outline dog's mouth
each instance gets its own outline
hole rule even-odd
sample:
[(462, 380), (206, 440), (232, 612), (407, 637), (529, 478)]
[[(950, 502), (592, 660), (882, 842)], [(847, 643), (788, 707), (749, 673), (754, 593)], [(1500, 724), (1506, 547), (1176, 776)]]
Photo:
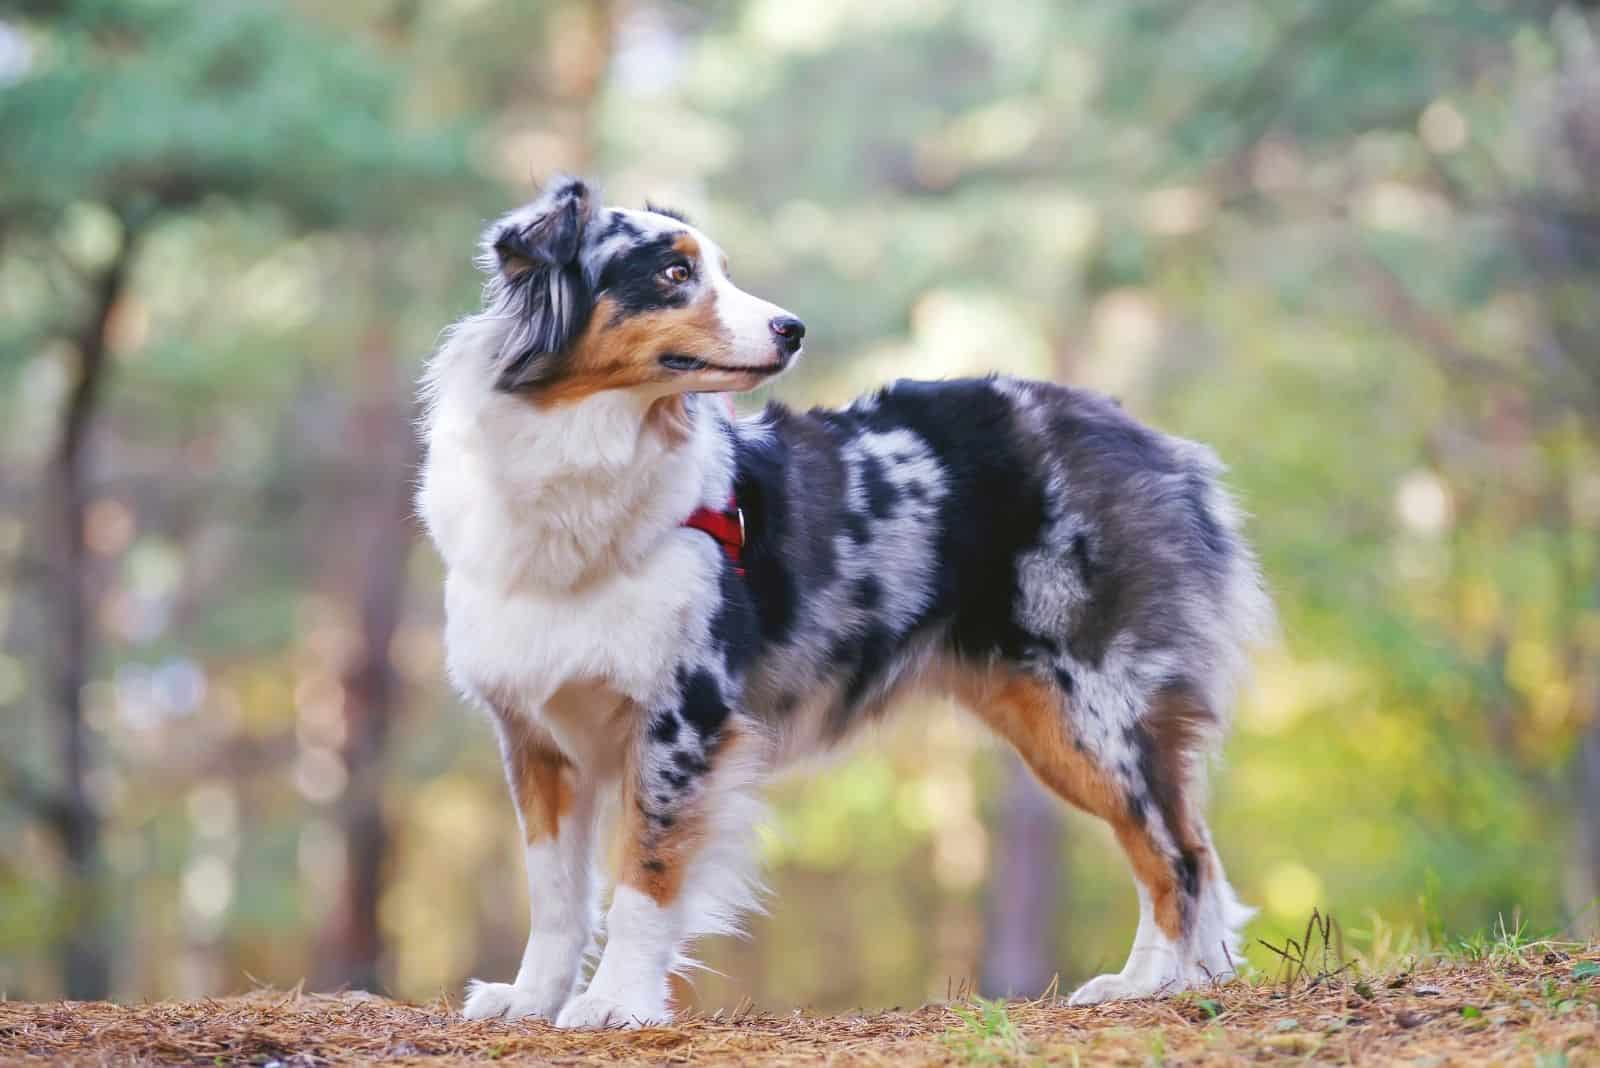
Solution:
[(688, 355), (676, 353), (666, 353), (657, 358), (660, 365), (673, 372), (691, 372), (709, 370), (735, 375), (774, 375), (785, 369), (786, 361), (780, 360), (772, 364), (763, 366), (734, 367), (718, 364)]

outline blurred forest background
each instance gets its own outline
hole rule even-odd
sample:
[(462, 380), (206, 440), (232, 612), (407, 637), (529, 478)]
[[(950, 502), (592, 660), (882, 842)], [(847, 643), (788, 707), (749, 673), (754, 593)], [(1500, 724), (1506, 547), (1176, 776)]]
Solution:
[[(1525, 917), (1535, 930), (1593, 931), (1600, 848), (1600, 11), (1576, 0), (899, 0), (530, 2), (526, 0), (0, 0), (0, 990), (11, 997), (192, 995), (299, 981), (421, 997), (513, 973), (527, 922), (515, 826), (489, 727), (461, 708), (441, 679), (439, 566), (411, 520), (413, 382), (441, 327), (476, 304), (471, 255), (479, 226), (559, 169), (599, 176), (614, 202), (681, 205), (726, 246), (739, 279), (810, 323), (807, 360), (771, 392), (793, 403), (837, 402), (888, 378), (1003, 370), (1101, 388), (1165, 429), (1212, 443), (1232, 466), (1284, 616), (1284, 647), (1265, 658), (1213, 789), (1218, 841), (1243, 898), (1264, 908), (1252, 934), (1279, 938), (1319, 905), (1342, 919), (1351, 944), (1383, 952)], [(823, 775), (784, 787), (764, 846), (779, 905), (746, 942), (716, 942), (693, 997), (702, 1005), (890, 1006), (945, 996), (953, 982), (1024, 993), (1121, 965), (1137, 915), (1129, 877), (1101, 828), (1058, 810), (954, 709), (919, 708)]]

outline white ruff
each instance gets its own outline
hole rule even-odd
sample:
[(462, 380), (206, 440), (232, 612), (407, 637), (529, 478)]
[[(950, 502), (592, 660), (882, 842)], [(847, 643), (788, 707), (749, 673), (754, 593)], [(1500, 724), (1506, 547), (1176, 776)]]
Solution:
[(542, 411), (524, 397), (493, 390), (486, 364), (505, 321), (478, 315), (457, 326), (429, 367), (424, 385), (427, 408), (424, 428), (428, 449), (418, 499), (419, 511), (452, 575), (499, 587), (503, 593), (527, 590), (556, 592), (638, 566), (702, 500), (725, 501), (731, 482), (729, 447), (717, 428), (716, 401), (690, 398), (696, 413), (690, 440), (674, 446), (645, 417), (662, 395), (636, 391), (606, 391), (569, 405)]
[[(511, 710), (540, 719), (557, 691), (571, 684), (600, 684), (616, 698), (648, 699), (670, 675), (685, 624), (720, 564), (714, 542), (680, 524), (698, 505), (725, 503), (732, 484), (731, 451), (714, 398), (691, 398), (693, 417), (688, 441), (672, 442), (645, 417), (657, 397), (615, 390), (548, 411), (492, 388), (486, 366), (506, 322), (480, 315), (459, 325), (431, 364), (425, 381), (427, 454), (418, 497), (419, 512), (446, 563), (447, 650), (452, 677), (461, 691), (475, 697), (493, 693), (517, 706)], [(597, 725), (545, 723), (565, 750)], [(598, 753), (567, 752), (573, 763), (584, 769)]]

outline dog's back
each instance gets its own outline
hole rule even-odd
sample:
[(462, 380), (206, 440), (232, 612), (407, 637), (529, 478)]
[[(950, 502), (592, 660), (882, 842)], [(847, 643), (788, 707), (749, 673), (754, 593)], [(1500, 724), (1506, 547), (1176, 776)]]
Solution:
[(880, 708), (897, 683), (937, 666), (943, 673), (1006, 661), (1046, 675), (1075, 697), (1086, 742), (1112, 725), (1130, 721), (1157, 689), (1192, 690), (1221, 721), (1244, 665), (1244, 650), (1271, 628), (1271, 609), (1210, 450), (1144, 427), (1099, 394), (1004, 377), (940, 382), (899, 382), (844, 409), (794, 413), (776, 404), (737, 432), (738, 500), (752, 521), (747, 568), (762, 642), (746, 692), (751, 708), (780, 730), (820, 716), (824, 742)]

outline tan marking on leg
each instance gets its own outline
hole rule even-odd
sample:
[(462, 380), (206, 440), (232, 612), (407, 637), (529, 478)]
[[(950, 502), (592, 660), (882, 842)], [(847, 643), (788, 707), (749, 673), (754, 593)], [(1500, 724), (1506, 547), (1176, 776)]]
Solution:
[(1107, 817), (1119, 842), (1127, 855), (1136, 877), (1150, 894), (1157, 926), (1170, 938), (1179, 942), (1183, 935), (1185, 906), (1171, 862), (1158, 851), (1148, 832), (1131, 819)]
[(1056, 688), (1024, 674), (1008, 673), (995, 678), (971, 680), (958, 688), (958, 693), (980, 717), (1017, 749), (1018, 753), (1047, 787), (1079, 808), (1107, 819), (1114, 810), (1126, 807), (1121, 794), (1095, 762), (1075, 746), (1066, 727), (1066, 697)]
[(529, 845), (559, 836), (561, 821), (572, 807), (575, 795), (574, 770), (569, 761), (541, 731), (528, 724), (515, 714), (495, 709), (502, 736), (502, 750), (509, 785), (521, 819), (525, 842)]
[[(688, 867), (705, 842), (707, 826), (706, 797), (702, 789), (699, 796), (668, 811), (670, 826), (661, 825), (648, 819), (640, 806), (638, 770), (630, 766), (624, 778), (622, 859), (620, 883), (634, 887), (662, 906), (675, 901), (681, 892)], [(697, 788), (716, 776), (738, 747), (754, 742), (730, 721), (721, 729), (715, 749), (708, 756), (709, 769), (696, 780)]]
[[(1137, 879), (1150, 893), (1157, 923), (1168, 938), (1181, 938), (1185, 906), (1172, 859), (1162, 854), (1145, 823), (1134, 818), (1128, 798), (1091, 755), (1076, 748), (1067, 726), (1067, 695), (1051, 684), (1028, 675), (1014, 672), (997, 676), (968, 678), (957, 686), (957, 692), (983, 720), (1011, 743), (1038, 777), (1051, 791), (1082, 809), (1107, 821), (1124, 849)], [(1174, 827), (1174, 837), (1183, 833)]]
[[(1181, 850), (1205, 852), (1207, 843), (1202, 820), (1196, 807), (1203, 785), (1197, 764), (1203, 757), (1207, 737), (1216, 727), (1216, 717), (1200, 696), (1187, 688), (1169, 688), (1155, 697), (1143, 721), (1154, 757), (1153, 782), (1149, 784), (1153, 799)], [(1207, 869), (1202, 865), (1202, 877)]]

